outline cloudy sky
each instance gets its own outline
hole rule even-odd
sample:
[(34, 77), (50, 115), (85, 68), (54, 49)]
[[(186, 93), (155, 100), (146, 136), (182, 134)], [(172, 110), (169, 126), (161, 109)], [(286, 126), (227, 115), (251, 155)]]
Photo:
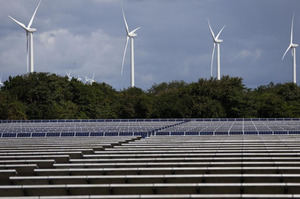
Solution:
[[(300, 0), (162, 0), (43, 0), (33, 23), (33, 27), (39, 29), (34, 35), (35, 67), (36, 72), (49, 72), (64, 75), (69, 71), (74, 76), (91, 77), (94, 72), (96, 81), (108, 83), (118, 90), (129, 87), (130, 83), (130, 58), (128, 53), (125, 61), (123, 77), (121, 74), (121, 64), (126, 38), (121, 9), (123, 4), (130, 30), (142, 26), (135, 41), (136, 86), (146, 90), (154, 84), (176, 80), (191, 82), (210, 77), (210, 59), (213, 45), (206, 19), (210, 20), (213, 30), (217, 32), (226, 25), (221, 37), (224, 41), (221, 46), (221, 74), (242, 77), (246, 86), (253, 88), (270, 82), (281, 83), (292, 81), (292, 55), (288, 53), (285, 60), (281, 60), (283, 53), (289, 44), (291, 17), (295, 12), (295, 42), (300, 44), (300, 21)], [(10, 75), (24, 74), (26, 70), (26, 41), (25, 32), (6, 16), (10, 15), (27, 25), (37, 4), (37, 0), (0, 0), (0, 73), (3, 81)], [(297, 72), (300, 79), (300, 67)]]

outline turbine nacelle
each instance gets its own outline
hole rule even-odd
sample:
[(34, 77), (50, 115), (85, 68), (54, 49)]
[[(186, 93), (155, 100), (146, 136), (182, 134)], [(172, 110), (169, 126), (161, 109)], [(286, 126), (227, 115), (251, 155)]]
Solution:
[(32, 33), (37, 31), (37, 29), (35, 28), (28, 28), (27, 31)]
[(127, 36), (131, 38), (133, 38), (137, 36), (137, 34), (135, 33), (129, 33)]
[(222, 43), (224, 41), (220, 39), (217, 39), (213, 41), (216, 43)]
[(128, 37), (132, 37), (132, 38), (137, 36), (137, 35), (136, 31), (140, 29), (140, 27), (137, 28), (133, 30), (127, 34)]
[(296, 44), (292, 43), (291, 46), (291, 48), (295, 48), (299, 46), (300, 45)]

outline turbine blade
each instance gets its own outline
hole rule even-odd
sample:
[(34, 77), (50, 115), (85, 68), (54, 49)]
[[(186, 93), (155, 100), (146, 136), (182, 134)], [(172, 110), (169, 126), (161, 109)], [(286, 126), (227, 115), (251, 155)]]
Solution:
[(22, 23), (10, 16), (7, 16), (12, 20), (16, 23), (16, 24), (20, 26), (27, 31), (28, 31), (26, 26)]
[(225, 24), (223, 27), (219, 32), (216, 37), (217, 40), (225, 27)]
[(123, 55), (122, 63), (121, 74), (122, 76), (123, 74), (123, 68), (125, 60), (126, 52), (128, 44), (129, 37), (127, 36), (125, 47)]
[(209, 20), (208, 19), (208, 24), (211, 35), (214, 41), (216, 40), (215, 37), (214, 33), (211, 27)]
[(134, 33), (142, 27), (139, 27), (133, 30), (128, 34), (130, 34)]
[(282, 61), (283, 60), (285, 56), (291, 47), (291, 45), (289, 45), (282, 57)]
[(123, 8), (122, 9), (123, 18), (124, 22), (127, 35), (129, 34), (129, 30), (128, 26), (125, 15)]
[(41, 2), (41, 0), (40, 0), (34, 12), (28, 25), (28, 28), (30, 28), (32, 24), (37, 11), (39, 6)]
[(294, 13), (292, 17), (291, 30), (290, 42), (292, 45), (293, 41), (293, 32), (294, 18)]
[(213, 75), (213, 63), (215, 48), (216, 44), (214, 43), (212, 54), (211, 59), (211, 78)]

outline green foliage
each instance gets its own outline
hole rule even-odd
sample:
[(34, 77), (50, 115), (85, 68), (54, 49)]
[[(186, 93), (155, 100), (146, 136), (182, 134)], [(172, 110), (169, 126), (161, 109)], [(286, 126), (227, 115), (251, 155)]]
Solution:
[(182, 81), (175, 81), (168, 83), (155, 84), (147, 91), (137, 88), (129, 88), (121, 91), (117, 91), (110, 86), (104, 83), (94, 83), (91, 85), (85, 84), (73, 78), (70, 82), (67, 77), (61, 77), (54, 74), (44, 73), (34, 73), (21, 76), (11, 77), (4, 84), (0, 91), (0, 119), (61, 119), (114, 118), (195, 118), (224, 117), (230, 117), (234, 118), (243, 117), (300, 117), (300, 88), (296, 85), (292, 83), (280, 84), (275, 84), (271, 83), (267, 85), (259, 87), (253, 90), (246, 88), (243, 84), (241, 78), (225, 76), (219, 81), (215, 79), (201, 79), (197, 82), (189, 83), (189, 84)]

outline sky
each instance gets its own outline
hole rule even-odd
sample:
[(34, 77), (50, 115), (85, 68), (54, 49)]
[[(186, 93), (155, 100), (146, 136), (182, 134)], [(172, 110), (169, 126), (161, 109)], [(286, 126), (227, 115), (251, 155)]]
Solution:
[[(135, 39), (135, 86), (145, 90), (150, 89), (152, 85), (172, 81), (196, 82), (200, 78), (210, 78), (210, 65), (213, 43), (207, 23), (208, 18), (215, 33), (227, 25), (219, 38), (225, 40), (221, 45), (221, 75), (228, 75), (234, 77), (241, 77), (245, 86), (252, 88), (272, 82), (277, 83), (291, 82), (293, 76), (292, 57), (290, 52), (282, 62), (281, 58), (290, 41), (290, 29), (292, 16), (295, 12), (294, 35), (294, 43), (300, 43), (300, 11), (296, 12), (300, 6), (300, 0), (173, 0), (42, 0), (32, 27), (38, 29), (34, 34), (34, 51), (35, 71), (55, 73), (64, 77), (68, 71), (75, 77), (92, 77), (94, 72), (96, 82), (105, 82), (118, 90), (130, 87), (130, 56), (128, 48), (124, 68), (124, 72), (121, 76), (121, 63), (126, 40), (126, 34), (122, 16), (122, 6), (124, 10), (130, 30), (140, 26)], [(37, 0), (0, 0), (0, 74), (3, 82), (10, 76), (26, 74), (26, 32), (9, 19), (8, 14), (27, 25), (38, 2)], [(216, 61), (214, 61), (214, 77), (216, 77)], [(300, 67), (297, 72), (300, 81)]]

